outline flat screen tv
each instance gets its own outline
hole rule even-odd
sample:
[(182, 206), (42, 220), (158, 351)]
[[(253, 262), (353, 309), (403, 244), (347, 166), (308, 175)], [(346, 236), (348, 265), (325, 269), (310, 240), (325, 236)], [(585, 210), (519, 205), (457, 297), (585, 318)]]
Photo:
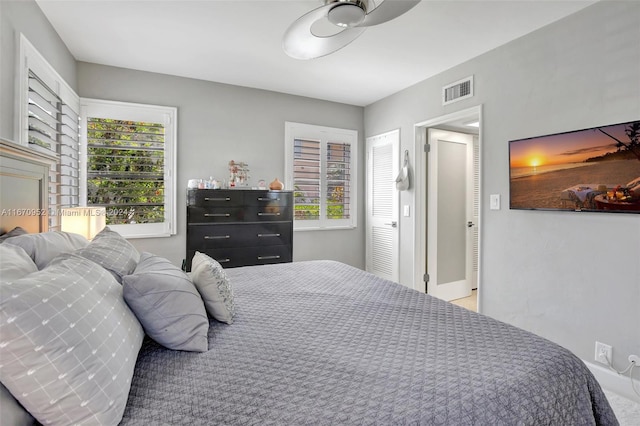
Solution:
[(510, 209), (521, 209), (631, 213), (640, 213), (640, 120), (625, 123), (602, 126), (568, 132), (509, 141), (510, 181)]

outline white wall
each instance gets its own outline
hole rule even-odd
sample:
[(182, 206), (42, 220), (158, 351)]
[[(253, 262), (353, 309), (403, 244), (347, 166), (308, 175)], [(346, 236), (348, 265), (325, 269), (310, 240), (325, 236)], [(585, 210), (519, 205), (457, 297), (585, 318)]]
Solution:
[[(568, 348), (584, 360), (593, 360), (595, 340), (613, 345), (616, 365), (626, 365), (628, 354), (640, 354), (640, 215), (509, 210), (508, 140), (640, 119), (640, 2), (601, 2), (565, 19), (494, 50), (365, 108), (365, 136), (372, 136), (394, 128), (401, 128), (401, 148), (415, 152), (413, 124), (479, 104), (483, 105), (482, 152), (482, 219), (480, 303), (485, 314), (535, 332)], [(401, 282), (412, 286), (414, 218), (401, 218)], [(441, 86), (474, 74), (476, 97), (441, 107)], [(499, 211), (488, 210), (488, 194), (501, 194), (503, 208)], [(414, 192), (403, 193), (402, 204), (414, 204)]]
[[(178, 107), (178, 195), (178, 234), (170, 238), (138, 239), (130, 240), (139, 250), (152, 252), (166, 257), (179, 266), (186, 253), (186, 187), (188, 178), (228, 178), (228, 161), (232, 160), (248, 162), (253, 185), (261, 178), (270, 183), (275, 177), (284, 178), (284, 122), (290, 121), (358, 130), (360, 151), (363, 154), (363, 108), (273, 92), (204, 81), (80, 62), (78, 66), (78, 79), (79, 95), (84, 97), (172, 106)], [(361, 166), (358, 175), (360, 195), (357, 201), (359, 214), (358, 228), (353, 230), (294, 232), (294, 260), (323, 259), (338, 260), (364, 269), (364, 218), (363, 214), (364, 180), (364, 160), (361, 154)]]

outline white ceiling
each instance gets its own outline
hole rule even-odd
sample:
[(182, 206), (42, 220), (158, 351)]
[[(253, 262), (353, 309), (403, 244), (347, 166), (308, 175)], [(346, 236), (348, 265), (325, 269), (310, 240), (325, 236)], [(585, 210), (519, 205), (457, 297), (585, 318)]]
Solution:
[(281, 48), (282, 35), (291, 23), (306, 12), (322, 5), (321, 0), (142, 0), (36, 0), (40, 7), (76, 59), (82, 61), (213, 81), (298, 95), (356, 105), (365, 106), (592, 4), (595, 0), (497, 0), (448, 0), (444, 1), (424, 0), (406, 14), (394, 20), (369, 29), (351, 44), (331, 55), (307, 61), (300, 61), (288, 57)]

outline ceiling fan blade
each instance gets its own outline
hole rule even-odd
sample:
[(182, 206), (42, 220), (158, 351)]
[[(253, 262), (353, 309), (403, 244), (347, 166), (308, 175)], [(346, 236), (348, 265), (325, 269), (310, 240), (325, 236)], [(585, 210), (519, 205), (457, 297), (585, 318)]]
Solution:
[(357, 27), (365, 27), (377, 25), (394, 19), (405, 13), (417, 5), (421, 0), (384, 0), (380, 5), (366, 15), (364, 21)]
[(329, 10), (336, 5), (330, 4), (316, 9), (304, 15), (294, 22), (286, 31), (283, 38), (283, 49), (290, 56), (297, 59), (312, 59), (327, 55), (340, 49), (355, 40), (367, 28), (347, 28), (334, 35), (328, 36), (316, 36), (311, 30), (312, 25), (317, 21), (326, 17)]

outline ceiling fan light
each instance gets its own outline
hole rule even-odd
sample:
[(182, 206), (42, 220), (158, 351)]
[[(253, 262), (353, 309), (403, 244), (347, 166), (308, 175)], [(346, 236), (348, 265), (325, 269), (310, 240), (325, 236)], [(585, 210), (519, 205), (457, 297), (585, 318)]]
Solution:
[(341, 27), (353, 27), (358, 25), (363, 22), (366, 15), (365, 9), (361, 6), (360, 2), (355, 3), (345, 2), (337, 5), (329, 10), (327, 17), (330, 22)]

